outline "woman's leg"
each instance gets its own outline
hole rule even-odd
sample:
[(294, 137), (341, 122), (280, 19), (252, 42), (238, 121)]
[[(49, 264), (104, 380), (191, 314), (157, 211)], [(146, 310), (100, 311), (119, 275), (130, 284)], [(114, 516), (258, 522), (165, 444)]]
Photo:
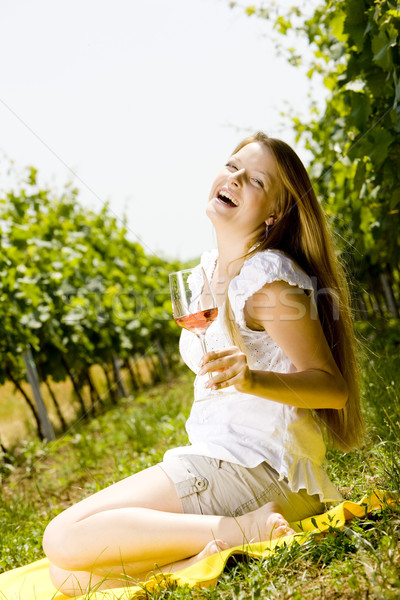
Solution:
[[(135, 474), (92, 495), (65, 510), (52, 520), (45, 531), (43, 545), (45, 552), (51, 561), (62, 567), (76, 558), (77, 562), (81, 563), (86, 549), (74, 549), (75, 545), (77, 525), (82, 524), (92, 517), (102, 518), (112, 512), (137, 507), (173, 513), (182, 512), (182, 506), (172, 481), (159, 466), (154, 466)], [(94, 547), (96, 552), (101, 541), (95, 536)]]
[[(143, 574), (167, 566), (169, 571), (173, 564), (198, 554), (211, 541), (217, 538), (225, 541), (229, 547), (246, 542), (284, 534), (287, 523), (277, 511), (277, 507), (269, 505), (237, 518), (208, 515), (182, 514), (181, 504), (173, 483), (160, 467), (155, 466), (132, 476), (78, 503), (56, 517), (46, 529), (43, 545), (46, 553), (53, 565), (52, 574), (54, 583), (66, 593), (71, 593), (71, 580), (62, 585), (71, 572), (74, 591), (81, 591), (90, 581), (97, 584), (103, 578), (124, 582), (142, 578)], [(109, 581), (99, 588), (109, 587)], [(178, 568), (183, 568), (187, 564), (181, 563)]]
[(96, 575), (87, 571), (67, 571), (59, 568), (54, 565), (50, 565), (51, 578), (56, 587), (60, 589), (66, 594), (73, 595), (78, 593), (83, 595), (89, 588), (92, 591), (119, 588), (125, 586), (131, 586), (144, 581), (151, 575), (155, 574), (176, 572), (216, 553), (228, 548), (228, 545), (221, 540), (213, 540), (207, 544), (205, 548), (198, 554), (188, 559), (169, 565), (165, 566), (161, 569), (156, 567), (151, 571), (146, 571), (140, 574), (136, 572), (134, 577), (130, 576), (127, 572), (123, 573), (121, 567), (117, 568), (104, 569), (103, 576)]
[(146, 573), (134, 578), (123, 574), (121, 567), (118, 574), (114, 575), (112, 571), (105, 571), (104, 575), (100, 576), (88, 571), (68, 571), (51, 564), (50, 567), (50, 576), (54, 586), (64, 594), (74, 596), (81, 596), (88, 592), (132, 586), (146, 579)]

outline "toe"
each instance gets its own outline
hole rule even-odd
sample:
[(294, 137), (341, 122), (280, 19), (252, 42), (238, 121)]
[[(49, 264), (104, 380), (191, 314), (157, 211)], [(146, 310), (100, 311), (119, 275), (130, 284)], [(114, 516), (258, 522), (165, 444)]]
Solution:
[(218, 539), (219, 540), (215, 540), (215, 544), (216, 543), (218, 547), (218, 551), (222, 551), (228, 549), (229, 547), (229, 546), (225, 541)]
[(288, 523), (281, 514), (277, 513), (273, 513), (270, 517), (267, 529), (270, 531), (270, 535), (272, 539), (286, 535), (290, 535), (290, 534), (295, 532), (290, 528)]
[(222, 540), (218, 539), (208, 543), (205, 549), (207, 550), (208, 554), (214, 554), (228, 548), (228, 544)]
[(287, 524), (277, 526), (272, 533), (272, 537), (275, 538), (282, 537), (294, 534), (294, 530), (290, 528)]
[(221, 539), (217, 539), (209, 542), (199, 554), (198, 557), (200, 559), (205, 558), (228, 548), (228, 544), (222, 540)]

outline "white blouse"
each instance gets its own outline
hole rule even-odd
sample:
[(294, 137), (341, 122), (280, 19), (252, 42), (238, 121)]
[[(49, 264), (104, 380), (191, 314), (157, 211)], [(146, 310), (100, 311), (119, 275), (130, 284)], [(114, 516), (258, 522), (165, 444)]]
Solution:
[[(196, 454), (228, 461), (252, 468), (264, 461), (268, 462), (280, 475), (280, 479), (287, 478), (291, 489), (295, 492), (305, 488), (310, 495), (318, 494), (322, 501), (340, 501), (342, 498), (322, 468), (326, 450), (321, 431), (310, 410), (299, 408), (240, 392), (231, 386), (217, 392), (212, 392), (204, 387), (209, 377), (197, 375), (202, 352), (199, 339), (192, 333), (182, 329), (180, 351), (184, 361), (197, 374), (194, 385), (195, 398), (186, 427), (191, 445), (167, 451), (164, 458), (175, 455)], [(240, 272), (230, 283), (228, 293), (234, 316), (245, 346), (250, 369), (289, 373), (297, 370), (281, 349), (265, 331), (255, 331), (248, 328), (245, 321), (244, 310), (246, 300), (268, 283), (280, 280), (314, 293), (311, 280), (297, 264), (282, 252), (277, 250), (268, 250), (257, 253), (246, 261)], [(206, 340), (208, 350), (216, 350), (232, 345), (223, 331), (222, 310), (207, 331)], [(217, 257), (217, 250), (202, 254), (201, 263), (210, 281), (214, 270)], [(202, 281), (199, 268), (199, 277), (195, 277), (192, 282), (194, 297), (201, 291)]]

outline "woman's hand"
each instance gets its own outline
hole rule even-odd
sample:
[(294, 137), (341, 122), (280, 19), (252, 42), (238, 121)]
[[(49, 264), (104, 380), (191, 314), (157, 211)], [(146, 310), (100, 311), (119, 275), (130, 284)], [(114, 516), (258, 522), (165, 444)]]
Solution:
[(252, 373), (247, 364), (247, 357), (236, 345), (219, 351), (207, 352), (202, 358), (200, 364), (201, 368), (198, 374), (203, 375), (209, 373), (213, 373), (212, 377), (205, 385), (206, 388), (217, 390), (233, 385), (238, 391), (246, 393), (251, 389), (252, 379)]

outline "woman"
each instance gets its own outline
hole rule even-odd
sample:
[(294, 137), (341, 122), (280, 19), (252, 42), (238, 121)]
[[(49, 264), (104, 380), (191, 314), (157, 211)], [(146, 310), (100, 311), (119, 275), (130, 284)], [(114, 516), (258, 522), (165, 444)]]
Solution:
[(67, 594), (99, 585), (101, 589), (143, 579), (153, 570), (176, 571), (222, 548), (291, 533), (288, 523), (323, 511), (325, 502), (342, 500), (321, 467), (326, 453), (320, 426), (324, 427), (329, 439), (346, 450), (360, 442), (363, 426), (360, 410), (353, 333), (345, 278), (336, 258), (331, 236), (307, 175), (299, 158), (287, 144), (259, 133), (243, 141), (214, 180), (206, 210), (215, 228), (219, 251), (203, 254), (202, 262), (220, 307), (220, 315), (207, 332), (208, 353), (203, 357), (196, 337), (183, 330), (180, 347), (184, 360), (196, 373), (195, 400), (187, 425), (191, 445), (166, 452), (163, 463), (136, 474), (80, 502), (55, 518), (45, 531), (44, 549), (51, 562), (51, 574), (55, 585)]

